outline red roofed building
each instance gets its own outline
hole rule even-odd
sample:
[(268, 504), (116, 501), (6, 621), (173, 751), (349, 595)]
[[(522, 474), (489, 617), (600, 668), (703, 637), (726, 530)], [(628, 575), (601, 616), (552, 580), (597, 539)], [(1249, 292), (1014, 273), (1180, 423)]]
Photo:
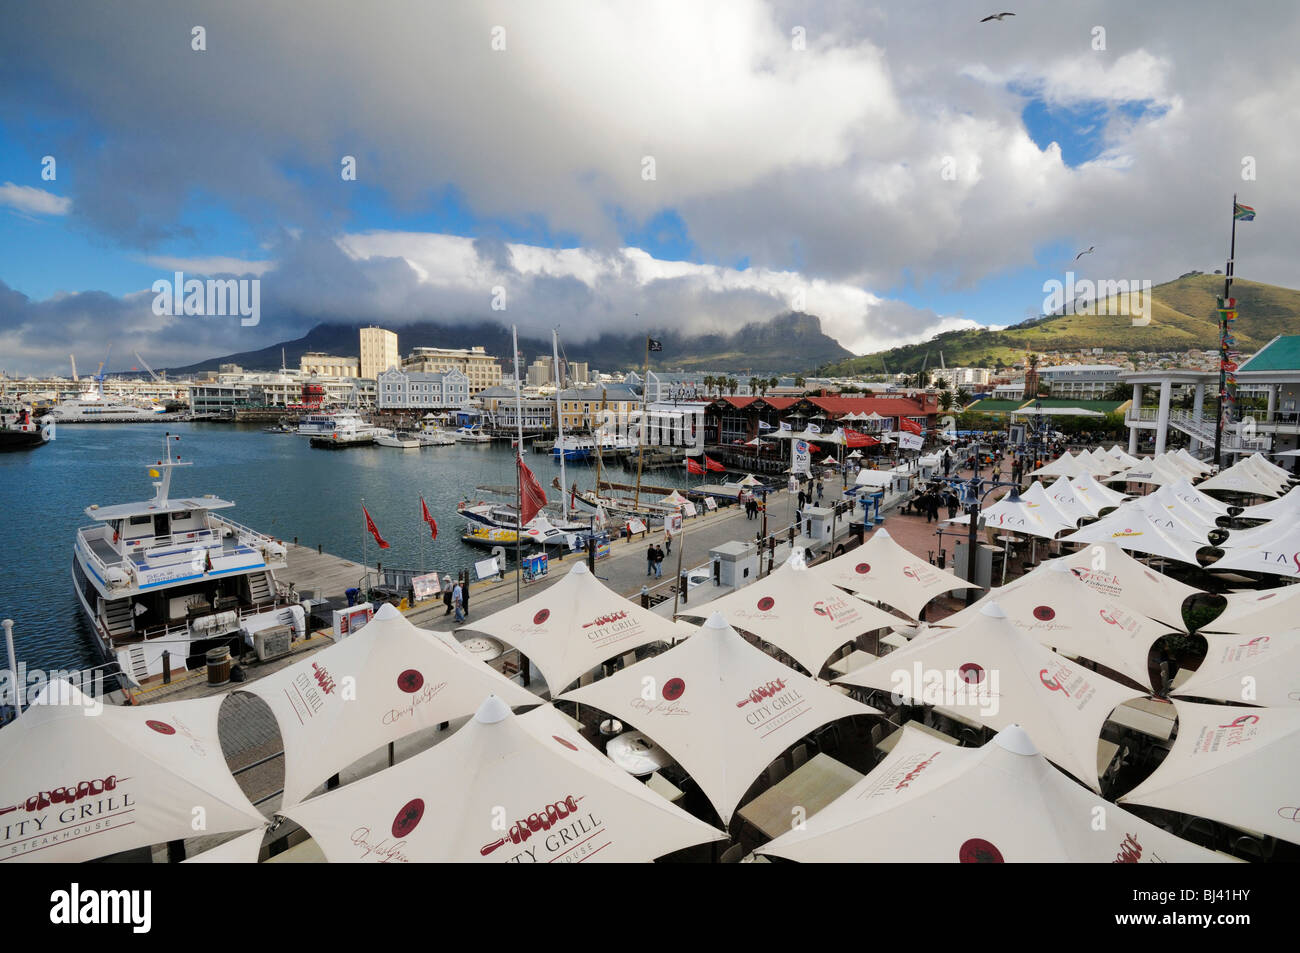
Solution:
[[(868, 433), (897, 431), (899, 417), (907, 417), (919, 423), (927, 430), (935, 430), (939, 411), (937, 395), (910, 391), (906, 394), (890, 395), (811, 397), (793, 398), (763, 397), (720, 397), (706, 406), (704, 420), (705, 445), (732, 447), (760, 436), (771, 436), (779, 430), (782, 422), (788, 422), (794, 431), (802, 431), (809, 422), (816, 423), (827, 435), (840, 425)], [(869, 415), (873, 412), (885, 420), (864, 422), (841, 420), (849, 414)]]

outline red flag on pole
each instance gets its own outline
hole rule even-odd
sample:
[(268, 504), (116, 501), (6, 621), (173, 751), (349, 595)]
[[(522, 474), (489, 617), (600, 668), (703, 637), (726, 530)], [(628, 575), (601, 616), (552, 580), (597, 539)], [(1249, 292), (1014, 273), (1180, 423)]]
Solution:
[(725, 466), (714, 460), (704, 455), (705, 464), (708, 470), (716, 472), (725, 472), (726, 470)]
[(521, 493), (520, 503), (521, 507), (521, 526), (530, 522), (547, 503), (547, 497), (545, 491), (529, 468), (523, 463), (522, 459), (517, 457), (517, 464), (519, 473)]
[(686, 461), (687, 469), (688, 474), (695, 475), (702, 475), (706, 472), (703, 467), (693, 459), (688, 457)]
[(853, 430), (845, 428), (843, 432), (845, 439), (845, 445), (850, 448), (860, 448), (874, 446), (879, 444), (879, 440), (869, 435)]
[(922, 434), (922, 426), (917, 422), (905, 417), (898, 417), (900, 431), (903, 431), (918, 435)]
[(366, 525), (366, 529), (370, 532), (381, 549), (385, 549), (389, 548), (389, 543), (384, 540), (381, 536), (367, 509), (363, 506), (363, 512), (365, 516)]
[(435, 541), (437, 537), (437, 526), (436, 522), (429, 512), (426, 504), (422, 496), (420, 498), (422, 514), (422, 518), (429, 526), (431, 530), (431, 536)]

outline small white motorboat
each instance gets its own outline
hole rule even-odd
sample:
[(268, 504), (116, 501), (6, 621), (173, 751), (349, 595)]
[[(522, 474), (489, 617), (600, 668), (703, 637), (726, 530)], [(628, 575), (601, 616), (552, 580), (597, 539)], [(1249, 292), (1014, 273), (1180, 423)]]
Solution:
[(421, 441), (414, 435), (409, 432), (401, 431), (394, 433), (390, 431), (376, 434), (374, 442), (380, 446), (403, 449), (419, 449), (422, 445)]

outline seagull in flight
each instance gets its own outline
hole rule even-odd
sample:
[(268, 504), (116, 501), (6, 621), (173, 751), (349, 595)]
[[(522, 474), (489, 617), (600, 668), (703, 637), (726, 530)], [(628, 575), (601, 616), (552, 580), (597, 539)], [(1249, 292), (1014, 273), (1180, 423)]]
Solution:
[(1094, 251), (1094, 246), (1090, 246), (1087, 250), (1079, 252), (1076, 256), (1075, 261), (1079, 260), (1083, 255), (1090, 254)]
[(1015, 13), (1011, 12), (1004, 12), (992, 15), (991, 15), (982, 19), (980, 23), (987, 22), (994, 20), (1002, 21), (1006, 17), (1011, 16), (1015, 16)]

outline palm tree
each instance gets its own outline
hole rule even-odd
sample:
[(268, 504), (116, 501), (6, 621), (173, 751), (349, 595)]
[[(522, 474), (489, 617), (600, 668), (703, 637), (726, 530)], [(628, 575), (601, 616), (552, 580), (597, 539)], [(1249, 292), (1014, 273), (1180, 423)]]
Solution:
[(805, 386), (806, 380), (802, 375), (796, 375), (794, 381), (796, 388), (801, 388)]
[(946, 412), (951, 410), (954, 404), (954, 398), (951, 392), (946, 389), (941, 389), (938, 397), (938, 401), (940, 409)]
[(776, 377), (770, 377), (767, 381), (764, 390), (765, 395), (768, 388), (776, 388), (779, 384), (779, 379)]
[(751, 396), (758, 396), (759, 394), (760, 380), (754, 376), (749, 379), (749, 387)]
[(921, 369), (916, 376), (916, 386), (920, 389), (924, 389), (928, 387), (929, 383), (929, 376), (927, 370)]
[(703, 379), (706, 395), (707, 396), (711, 394), (713, 389), (717, 382), (717, 378), (712, 375), (705, 375)]
[(734, 397), (739, 385), (739, 383), (736, 378), (732, 377), (726, 380), (726, 386), (729, 392), (730, 396)]
[(956, 395), (956, 403), (962, 408), (966, 407), (971, 402), (972, 396), (970, 391), (963, 387), (957, 390)]

